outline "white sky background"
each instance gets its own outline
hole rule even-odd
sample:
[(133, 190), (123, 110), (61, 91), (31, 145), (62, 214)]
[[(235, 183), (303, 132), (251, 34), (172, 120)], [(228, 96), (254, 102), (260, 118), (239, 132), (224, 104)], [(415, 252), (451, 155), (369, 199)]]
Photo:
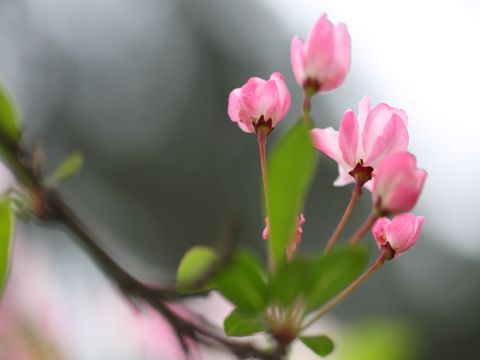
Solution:
[[(401, 1), (325, 1), (303, 0), (291, 1), (261, 0), (277, 13), (279, 18), (291, 33), (305, 38), (319, 15), (325, 11), (333, 22), (343, 22), (347, 24), (352, 40), (352, 67), (346, 81), (338, 91), (323, 95), (333, 100), (339, 122), (344, 109), (355, 108), (362, 95), (371, 95), (373, 103), (386, 102), (393, 106), (403, 108), (409, 116), (410, 149), (417, 157), (419, 166), (425, 168), (429, 174), (423, 196), (415, 212), (426, 215), (426, 230), (431, 234), (431, 238), (465, 254), (476, 257), (480, 255), (479, 217), (480, 211), (480, 198), (478, 182), (480, 178), (480, 116), (477, 108), (480, 102), (480, 4), (472, 0), (428, 1), (405, 0)], [(359, 94), (355, 99), (344, 95), (351, 93)]]

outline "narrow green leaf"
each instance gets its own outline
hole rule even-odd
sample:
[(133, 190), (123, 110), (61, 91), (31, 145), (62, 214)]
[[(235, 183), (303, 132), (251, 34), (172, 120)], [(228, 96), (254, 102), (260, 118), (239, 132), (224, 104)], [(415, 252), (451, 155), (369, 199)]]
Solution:
[(300, 212), (310, 183), (313, 176), (317, 158), (311, 140), (310, 133), (311, 125), (299, 120), (296, 125), (285, 135), (275, 147), (269, 160), (269, 196), (268, 200), (270, 236), (269, 243), (270, 254), (274, 264), (278, 265), (285, 261), (285, 250), (294, 235), (296, 224), (296, 219)]
[(10, 207), (10, 203), (8, 199), (2, 199), (0, 202), (0, 295), (2, 294), (5, 287), (7, 281), (12, 243), (14, 224), (14, 217)]
[(315, 262), (309, 259), (295, 258), (290, 262), (284, 263), (279, 267), (272, 280), (270, 286), (270, 297), (273, 302), (287, 308), (294, 304), (295, 300), (300, 297), (304, 299), (312, 285), (312, 275), (314, 271)]
[(360, 275), (365, 268), (369, 258), (368, 251), (362, 247), (355, 247), (335, 250), (325, 256), (320, 257), (315, 263), (314, 270), (312, 275), (314, 280), (312, 288), (310, 289), (306, 300), (308, 309), (313, 309), (325, 303), (345, 288)]
[(197, 280), (217, 261), (218, 257), (215, 251), (211, 247), (205, 246), (195, 246), (188, 250), (182, 259), (177, 270), (177, 276), (176, 287), (179, 292), (184, 293), (191, 293), (208, 290), (213, 288), (213, 283), (209, 282), (201, 288), (195, 288), (194, 285)]
[(49, 176), (47, 180), (47, 184), (51, 185), (55, 185), (73, 176), (81, 169), (83, 162), (83, 154), (79, 151), (75, 151), (70, 154), (58, 164), (56, 168), (53, 173)]
[(0, 131), (2, 132), (12, 140), (17, 141), (19, 140), (21, 134), (19, 126), (18, 117), (13, 101), (8, 93), (4, 87), (0, 85)]
[(222, 294), (226, 298), (240, 309), (249, 311), (256, 310), (260, 310), (265, 307), (267, 300), (267, 286), (265, 281), (265, 277), (262, 265), (258, 258), (251, 253), (243, 250), (237, 252), (231, 262), (226, 267), (219, 270), (214, 277), (214, 281), (217, 288)]
[(263, 313), (249, 312), (243, 311), (237, 308), (232, 311), (224, 320), (224, 329), (227, 336), (248, 336), (265, 330), (267, 325), (264, 317)]
[(334, 348), (334, 344), (332, 340), (328, 336), (324, 335), (317, 336), (300, 337), (300, 340), (315, 353), (323, 357), (327, 356), (332, 352)]

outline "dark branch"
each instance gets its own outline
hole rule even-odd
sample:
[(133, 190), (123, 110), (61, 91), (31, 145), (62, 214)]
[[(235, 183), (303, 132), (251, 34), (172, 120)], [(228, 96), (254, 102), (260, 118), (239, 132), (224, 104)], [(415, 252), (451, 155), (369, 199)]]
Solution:
[[(187, 338), (207, 346), (229, 352), (241, 359), (253, 358), (267, 360), (280, 360), (285, 352), (285, 348), (279, 347), (272, 351), (263, 350), (250, 343), (231, 339), (223, 335), (221, 330), (204, 320), (200, 323), (186, 319), (172, 310), (167, 302), (181, 296), (172, 289), (174, 288), (151, 287), (138, 280), (114, 261), (98, 244), (94, 235), (65, 201), (58, 192), (43, 185), (42, 175), (33, 168), (34, 156), (18, 143), (12, 140), (0, 131), (0, 145), (3, 149), (7, 159), (18, 181), (31, 192), (33, 199), (32, 208), (36, 217), (46, 223), (58, 223), (66, 227), (81, 243), (101, 269), (127, 298), (131, 300), (139, 300), (158, 311), (171, 325), (175, 331), (185, 351), (188, 351)], [(203, 285), (217, 271), (230, 260), (235, 238), (232, 234), (236, 229), (230, 229), (228, 241), (220, 251), (219, 260), (196, 281), (195, 285)], [(37, 164), (36, 168), (42, 167)]]

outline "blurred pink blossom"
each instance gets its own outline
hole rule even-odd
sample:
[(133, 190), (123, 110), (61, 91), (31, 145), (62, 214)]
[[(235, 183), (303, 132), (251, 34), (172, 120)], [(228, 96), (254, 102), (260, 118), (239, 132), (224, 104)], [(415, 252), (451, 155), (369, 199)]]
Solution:
[[(17, 236), (13, 255), (11, 272), (4, 296), (0, 302), (0, 359), (25, 360), (37, 360), (42, 359), (55, 360), (89, 358), (148, 359), (187, 359), (171, 326), (162, 316), (149, 307), (136, 308), (106, 282), (99, 283), (97, 279), (88, 278), (86, 287), (79, 292), (76, 285), (86, 274), (80, 271), (79, 278), (68, 272), (68, 283), (61, 283), (48, 247), (42, 246), (41, 239), (36, 239), (40, 243), (26, 242), (21, 236)], [(197, 358), (197, 347), (193, 346), (189, 359)], [(173, 307), (172, 310), (183, 316), (190, 316)], [(75, 293), (70, 293), (76, 288)]]
[(332, 90), (339, 86), (344, 80), (349, 69), (351, 60), (350, 39), (346, 25), (340, 24), (334, 26), (328, 19), (326, 14), (323, 14), (317, 21), (304, 44), (296, 35), (292, 40), (291, 45), (291, 61), (294, 75), (299, 85), (303, 88), (310, 87), (317, 91), (327, 91)]
[[(338, 163), (339, 175), (333, 184), (337, 186), (343, 186), (356, 181), (350, 173), (358, 164), (375, 169), (384, 158), (395, 152), (406, 151), (408, 145), (407, 114), (402, 110), (391, 107), (383, 102), (372, 109), (369, 96), (365, 96), (360, 102), (357, 115), (350, 109), (345, 112), (338, 132), (331, 127), (323, 129), (312, 129), (313, 142), (315, 147)], [(365, 185), (370, 191), (372, 186), (371, 180)]]
[(241, 130), (251, 133), (257, 131), (258, 126), (268, 126), (271, 130), (286, 114), (290, 105), (290, 94), (284, 81), (282, 75), (278, 72), (274, 72), (267, 81), (257, 77), (252, 77), (240, 88), (235, 89), (230, 93), (228, 105), (228, 114), (231, 120), (237, 123)]
[(372, 229), (372, 233), (380, 250), (387, 245), (394, 251), (394, 257), (396, 257), (407, 250), (414, 245), (418, 238), (421, 229), (424, 223), (424, 216), (416, 216), (410, 213), (406, 213), (394, 217), (393, 220), (383, 217), (377, 220)]
[(422, 190), (427, 175), (426, 171), (416, 167), (416, 158), (411, 154), (407, 152), (398, 152), (384, 159), (377, 168), (373, 181), (373, 190), (372, 195), (374, 204), (381, 212), (385, 212), (389, 214), (397, 214), (409, 211), (414, 207)]

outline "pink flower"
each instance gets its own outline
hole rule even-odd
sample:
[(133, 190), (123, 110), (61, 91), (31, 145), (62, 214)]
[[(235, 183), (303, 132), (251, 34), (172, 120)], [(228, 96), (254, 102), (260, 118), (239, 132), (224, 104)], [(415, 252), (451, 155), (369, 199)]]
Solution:
[(414, 245), (418, 238), (421, 229), (424, 223), (424, 216), (419, 216), (417, 217), (410, 213), (395, 216), (392, 221), (384, 217), (377, 220), (372, 229), (372, 233), (378, 245), (379, 249), (386, 249), (389, 256), (396, 257), (407, 250)]
[(253, 77), (248, 80), (246, 84), (239, 88), (234, 89), (229, 95), (228, 114), (231, 120), (237, 123), (241, 130), (249, 133), (256, 132), (260, 128), (265, 128), (269, 132), (274, 128), (279, 121), (283, 119), (289, 108), (291, 96), (280, 72), (274, 72), (268, 81), (257, 77)]
[(311, 87), (315, 91), (327, 91), (332, 90), (339, 86), (344, 80), (349, 69), (351, 60), (350, 52), (350, 39), (346, 25), (342, 24), (335, 26), (327, 19), (327, 15), (323, 14), (317, 21), (308, 38), (304, 43), (296, 36), (292, 39), (291, 46), (291, 61), (294, 74), (299, 85), (303, 88)]
[[(287, 250), (287, 257), (290, 259), (293, 254), (296, 250), (296, 249), (301, 242), (301, 238), (303, 233), (303, 229), (302, 226), (305, 222), (306, 220), (302, 212), (299, 218), (297, 216), (297, 225), (295, 237), (290, 244)], [(267, 240), (269, 237), (269, 223), (268, 218), (265, 219), (266, 225), (262, 232), (262, 236), (263, 240)]]
[[(339, 175), (333, 185), (342, 186), (354, 182), (355, 172), (351, 173), (359, 163), (364, 168), (371, 167), (366, 182), (370, 177), (371, 173), (383, 159), (394, 152), (405, 151), (408, 145), (407, 116), (403, 110), (394, 108), (384, 103), (379, 104), (371, 110), (370, 98), (366, 96), (360, 101), (357, 118), (351, 108), (345, 112), (338, 132), (331, 127), (324, 129), (312, 129), (313, 142), (315, 147), (338, 163)], [(367, 188), (371, 190), (371, 183), (367, 183)]]
[(406, 212), (411, 210), (415, 205), (422, 190), (427, 175), (426, 171), (416, 168), (416, 158), (411, 154), (407, 152), (400, 152), (394, 154), (383, 160), (376, 170), (373, 182), (373, 191), (372, 193), (373, 201), (377, 209), (384, 213), (393, 214)]

